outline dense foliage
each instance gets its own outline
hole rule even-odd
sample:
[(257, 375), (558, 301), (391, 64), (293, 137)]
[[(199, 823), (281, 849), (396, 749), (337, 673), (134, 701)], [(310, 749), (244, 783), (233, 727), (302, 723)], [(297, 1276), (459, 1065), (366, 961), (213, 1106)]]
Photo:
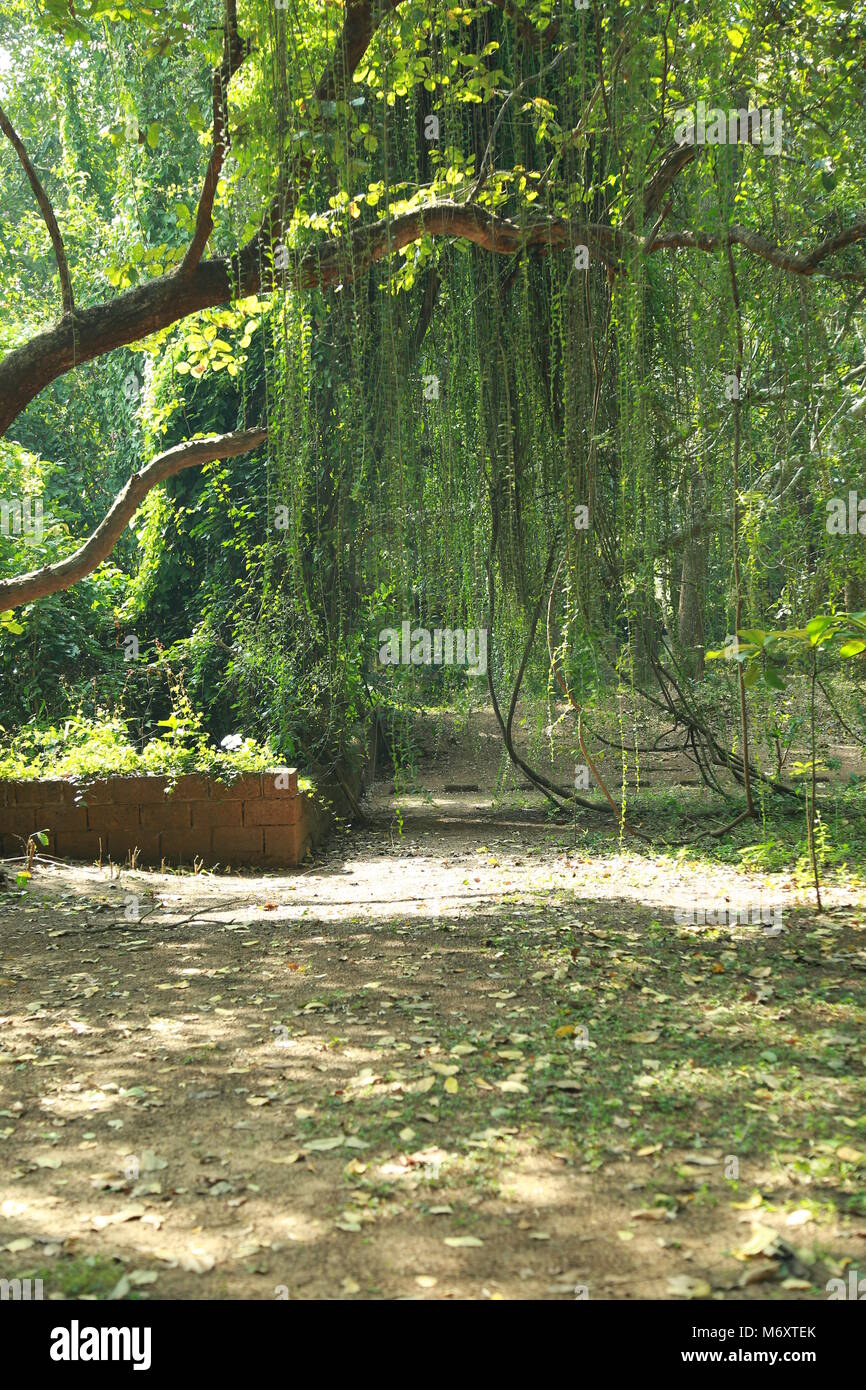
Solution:
[[(517, 674), (542, 705), (554, 689), (543, 635), (523, 649), (553, 586), (548, 629), (570, 692), (582, 703), (617, 685), (644, 689), (709, 748), (736, 699), (737, 678), (766, 680), (752, 750), (744, 711), (732, 735), (740, 781), (753, 755), (763, 767), (790, 711), (780, 664), (808, 671), (810, 655), (783, 643), (702, 681), (704, 651), (738, 629), (803, 630), (812, 618), (866, 608), (866, 516), (858, 510), (866, 384), (864, 356), (864, 5), (756, 0), (670, 4), (473, 3), (240, 0), (239, 5), (46, 0), (42, 8), (4, 0), (0, 22), (0, 102), (27, 150), (58, 217), (85, 343), (93, 307), (134, 296), (182, 267), (198, 228), (204, 166), (211, 160), (213, 220), (204, 268), (223, 265), (235, 292), (179, 319), (171, 313), (70, 370), (54, 368), (0, 441), (0, 496), (38, 495), (47, 518), (41, 536), (0, 536), (0, 577), (58, 560), (99, 523), (121, 483), (155, 453), (194, 436), (267, 424), (265, 447), (185, 472), (150, 492), (110, 560), (72, 589), (8, 611), (0, 639), (0, 702), (6, 727), (116, 713), (139, 748), (160, 732), (179, 673), (209, 735), (268, 738), (277, 756), (324, 766), (345, 755), (372, 703), (392, 710), (480, 686), (460, 667), (383, 667), (378, 656), (383, 628), (488, 629), (492, 684), (509, 699)], [(0, 370), (61, 311), (55, 251), (19, 158), (9, 140), (0, 144)], [(683, 144), (681, 112), (696, 107), (758, 113), (759, 140)], [(823, 670), (854, 672), (846, 706), (862, 717), (860, 648), (840, 656), (826, 646)]]

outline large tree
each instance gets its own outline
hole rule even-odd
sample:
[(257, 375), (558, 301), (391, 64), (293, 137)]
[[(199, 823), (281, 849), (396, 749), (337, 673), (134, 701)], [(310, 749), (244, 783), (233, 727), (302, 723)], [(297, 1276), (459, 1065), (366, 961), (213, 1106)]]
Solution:
[[(495, 0), (459, 8), (422, 0), (350, 0), (327, 4), (226, 0), (217, 25), (174, 4), (118, 4), (114, 0), (51, 0), (37, 21), (23, 5), (0, 33), (10, 71), (0, 116), (7, 147), (2, 166), (4, 198), (29, 193), (57, 267), (59, 317), (47, 328), (32, 321), (49, 313), (46, 292), (16, 302), (16, 334), (0, 361), (0, 435), (7, 433), (46, 387), (84, 364), (158, 334), (203, 310), (235, 304), (274, 287), (337, 292), (411, 245), (457, 239), (513, 261), (529, 252), (544, 257), (585, 247), (589, 266), (602, 264), (611, 284), (650, 257), (710, 256), (726, 271), (740, 256), (765, 266), (768, 274), (836, 280), (846, 291), (864, 279), (865, 215), (851, 170), (864, 105), (856, 7), (753, 3), (728, 24), (726, 5), (559, 5), (550, 0)], [(262, 442), (269, 424), (264, 420), (254, 429), (191, 442), (135, 471), (94, 535), (70, 558), (0, 582), (0, 608), (10, 609), (73, 583), (104, 558), (149, 487), (192, 463), (236, 455)], [(677, 108), (695, 103), (704, 62), (724, 106), (746, 113), (738, 130), (748, 168), (725, 221), (702, 216), (700, 159), (709, 146), (677, 139)], [(457, 103), (479, 113), (459, 127), (464, 147), (438, 137), (419, 160), (431, 177), (414, 187), (389, 167), (383, 137), (411, 93), (420, 112), (446, 124)], [(135, 219), (145, 222), (172, 198), (183, 208), (154, 256), (132, 246), (132, 265), (112, 251), (112, 225), (130, 221), (129, 177), (134, 177)], [(61, 155), (44, 175), (29, 145), (43, 142), (44, 101), (28, 104), (30, 62), (52, 80), (51, 99), (67, 97)], [(136, 47), (136, 61), (123, 78), (119, 125), (82, 131), (80, 104), (88, 103), (92, 123), (108, 105), (99, 95), (118, 52), (109, 32), (117, 27)], [(192, 138), (203, 151), (204, 168), (194, 209), (183, 201)], [(209, 130), (179, 92), (201, 93), (211, 53)], [(785, 137), (774, 151), (760, 133), (778, 107), (784, 112)], [(83, 216), (85, 172), (91, 212), (123, 210), (99, 231)], [(685, 543), (684, 585), (692, 584), (695, 553)], [(75, 247), (65, 245), (64, 203), (75, 228)], [(148, 99), (162, 102), (162, 110), (132, 109)], [(69, 53), (76, 55), (79, 78), (69, 78)]]

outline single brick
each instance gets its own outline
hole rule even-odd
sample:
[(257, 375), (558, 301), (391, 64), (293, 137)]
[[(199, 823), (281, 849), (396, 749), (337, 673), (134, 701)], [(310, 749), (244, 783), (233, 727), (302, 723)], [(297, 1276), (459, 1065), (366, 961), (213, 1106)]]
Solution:
[(279, 799), (266, 798), (244, 802), (244, 826), (288, 826), (297, 823), (302, 817), (301, 799), (297, 796), (290, 797), (286, 796)]
[(25, 835), (36, 828), (36, 809), (31, 806), (9, 806), (0, 809), (0, 832), (16, 835)]
[(179, 778), (166, 798), (169, 803), (173, 800), (207, 800), (210, 793), (211, 779), (201, 774), (185, 774)]
[(138, 805), (144, 802), (160, 802), (164, 800), (165, 777), (152, 776), (131, 776), (120, 775), (107, 778), (98, 779), (81, 787), (79, 792), (80, 800), (89, 806), (104, 805)]
[(116, 788), (119, 778), (100, 779), (80, 784), (77, 791), (77, 799), (79, 804), (87, 806), (104, 805), (115, 805), (117, 800)]
[(301, 821), (289, 826), (269, 826), (264, 828), (265, 844), (265, 864), (271, 867), (295, 866), (302, 862), (308, 848), (312, 848), (312, 839), (308, 829)]
[(84, 807), (76, 807), (70, 804), (61, 806), (51, 805), (41, 805), (35, 808), (36, 828), (56, 831), (65, 830), (73, 832), (84, 831), (88, 829), (87, 813)]
[(215, 801), (255, 799), (262, 795), (262, 779), (260, 774), (244, 774), (229, 782), (222, 782), (215, 780), (210, 781), (210, 798)]
[(107, 834), (113, 831), (134, 832), (140, 827), (138, 804), (113, 806), (105, 805), (90, 806), (79, 813), (86, 817), (86, 828)]
[(229, 800), (225, 801), (191, 801), (192, 823), (193, 827), (203, 827), (207, 829), (216, 826), (235, 826), (240, 827), (242, 823), (242, 807), (244, 803), (238, 800)]
[(73, 806), (74, 796), (74, 784), (60, 779), (19, 782), (14, 784), (16, 804), (23, 806), (37, 806), (44, 804)]
[(238, 866), (247, 862), (247, 856), (262, 855), (264, 850), (263, 832), (262, 828), (232, 828), (215, 827), (212, 832), (212, 847), (214, 855), (223, 863)]
[(188, 802), (167, 802), (163, 799), (162, 803), (154, 804), (143, 804), (140, 808), (140, 823), (143, 828), (159, 830), (184, 829), (191, 827), (190, 806)]
[(279, 798), (287, 796), (292, 797), (296, 796), (298, 791), (298, 772), (296, 768), (286, 768), (275, 769), (262, 775), (263, 795), (267, 798), (275, 797)]
[(170, 799), (165, 796), (167, 781), (165, 777), (153, 775), (113, 778), (114, 795), (113, 800), (116, 804), (133, 804), (141, 806), (146, 804), (161, 805), (169, 804)]

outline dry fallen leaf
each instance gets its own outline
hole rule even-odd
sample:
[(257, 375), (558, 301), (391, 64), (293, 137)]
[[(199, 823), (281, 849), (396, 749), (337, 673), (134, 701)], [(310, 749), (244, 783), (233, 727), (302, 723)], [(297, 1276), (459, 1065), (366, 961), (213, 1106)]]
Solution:
[(800, 1208), (788, 1214), (785, 1223), (787, 1227), (799, 1227), (805, 1225), (813, 1219), (812, 1214), (808, 1209)]
[(91, 1227), (96, 1230), (102, 1230), (110, 1226), (141, 1218), (145, 1215), (146, 1208), (140, 1204), (133, 1204), (111, 1214), (93, 1216), (90, 1221)]
[(178, 1257), (177, 1264), (185, 1271), (200, 1275), (208, 1272), (214, 1268), (216, 1262), (214, 1256), (208, 1252), (197, 1249), (192, 1249)]
[(740, 1287), (747, 1287), (753, 1284), (766, 1281), (775, 1277), (779, 1271), (779, 1266), (775, 1261), (767, 1260), (750, 1264), (744, 1271), (739, 1281)]
[(758, 1225), (754, 1227), (751, 1238), (742, 1246), (731, 1251), (732, 1255), (739, 1260), (746, 1260), (759, 1256), (772, 1249), (779, 1240), (778, 1233), (771, 1227)]

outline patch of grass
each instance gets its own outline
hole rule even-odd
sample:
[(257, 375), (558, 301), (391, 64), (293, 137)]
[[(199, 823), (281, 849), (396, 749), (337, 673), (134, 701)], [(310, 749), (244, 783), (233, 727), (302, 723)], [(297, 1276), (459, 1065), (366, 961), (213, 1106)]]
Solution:
[(62, 1258), (52, 1265), (42, 1267), (23, 1277), (40, 1278), (43, 1282), (45, 1295), (60, 1294), (65, 1298), (78, 1298), (85, 1295), (105, 1300), (113, 1290), (125, 1272), (122, 1262), (101, 1256), (95, 1256)]

